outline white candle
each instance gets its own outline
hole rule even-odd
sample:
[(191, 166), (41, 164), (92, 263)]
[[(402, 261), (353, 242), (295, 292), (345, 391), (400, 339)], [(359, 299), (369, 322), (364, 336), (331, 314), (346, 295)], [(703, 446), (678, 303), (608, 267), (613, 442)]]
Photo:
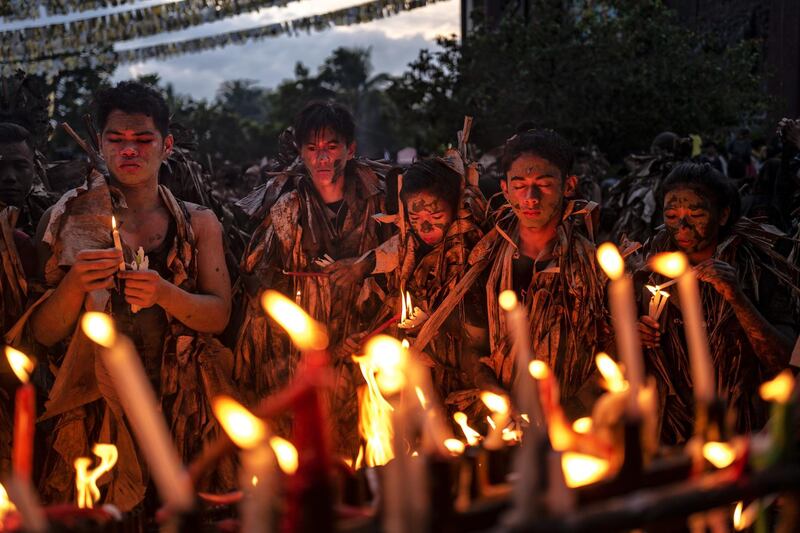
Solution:
[[(120, 235), (116, 223), (115, 218), (112, 214), (112, 234), (114, 245), (114, 247), (122, 253), (123, 251)], [(123, 254), (123, 259), (120, 261), (119, 268), (120, 271), (126, 271), (126, 266)]]
[(629, 397), (628, 408), (630, 413), (638, 413), (637, 399), (644, 382), (644, 367), (638, 328), (638, 323), (633, 285), (633, 280), (625, 274), (624, 262), (615, 245), (608, 242), (601, 245), (597, 251), (597, 258), (600, 265), (611, 280), (608, 290), (609, 302), (616, 339), (616, 343), (620, 359), (624, 362), (631, 393)]
[(102, 347), (101, 352), (103, 362), (113, 381), (126, 415), (131, 424), (139, 446), (144, 454), (161, 497), (173, 511), (186, 511), (192, 507), (194, 499), (192, 486), (188, 476), (182, 466), (163, 417), (155, 394), (147, 378), (139, 357), (130, 339), (117, 333), (110, 317), (104, 313), (88, 312), (82, 318), (82, 329), (87, 336)]
[(653, 258), (651, 265), (653, 270), (668, 277), (677, 278), (677, 285), (691, 365), (692, 385), (696, 401), (707, 405), (712, 402), (716, 395), (712, 361), (710, 355), (698, 283), (695, 273), (689, 266), (686, 256), (682, 252), (662, 253)]

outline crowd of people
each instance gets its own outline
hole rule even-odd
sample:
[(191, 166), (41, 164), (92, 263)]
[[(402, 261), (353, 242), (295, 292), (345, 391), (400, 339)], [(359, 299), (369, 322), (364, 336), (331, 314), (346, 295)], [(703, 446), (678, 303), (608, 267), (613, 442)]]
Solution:
[[(666, 281), (647, 266), (649, 257), (663, 251), (684, 251), (701, 283), (701, 295), (719, 395), (727, 400), (738, 432), (759, 430), (767, 414), (756, 398), (757, 385), (800, 361), (797, 348), (800, 278), (797, 204), (800, 179), (800, 121), (781, 120), (774, 147), (751, 142), (742, 129), (723, 158), (719, 146), (664, 132), (656, 138), (650, 154), (627, 158), (628, 175), (610, 183), (591, 175), (599, 156), (590, 150), (577, 150), (557, 132), (524, 124), (504, 144), (492, 171), (483, 171), (462, 146), (401, 168), (356, 158), (354, 118), (346, 108), (333, 102), (310, 102), (296, 117), (279, 167), (260, 173), (261, 183), (235, 205), (198, 188), (186, 195), (168, 162), (177, 150), (164, 97), (139, 82), (123, 82), (96, 95), (97, 156), (79, 185), (42, 210), (34, 154), (30, 131), (15, 123), (0, 123), (0, 241), (3, 323), (6, 342), (38, 357), (34, 380), (43, 401), (38, 423), (36, 480), (45, 502), (74, 500), (74, 458), (88, 455), (93, 442), (114, 441), (121, 457), (106, 489), (106, 500), (128, 511), (148, 501), (149, 474), (95, 348), (76, 325), (85, 310), (106, 311), (135, 343), (183, 461), (189, 462), (221, 431), (211, 411), (211, 399), (223, 392), (249, 405), (285, 387), (298, 371), (299, 353), (283, 330), (261, 310), (260, 295), (269, 288), (287, 295), (328, 328), (334, 380), (328, 400), (336, 456), (354, 461), (364, 441), (358, 430), (358, 388), (365, 384), (354, 358), (368, 334), (397, 314), (407, 293), (417, 310), (413, 325), (402, 330), (425, 361), (441, 401), (451, 413), (462, 410), (478, 428), (486, 418), (479, 392), (509, 393), (521, 374), (515, 364), (508, 324), (497, 300), (503, 290), (514, 290), (528, 314), (532, 354), (554, 370), (566, 415), (572, 420), (587, 415), (602, 389), (595, 363), (596, 352), (616, 353), (607, 300), (608, 280), (596, 261), (596, 246), (607, 239), (619, 245), (634, 276), (647, 372), (656, 385), (662, 445), (676, 445), (691, 437), (695, 415), (692, 380), (677, 293), (657, 320), (647, 313), (651, 286)], [(0, 472), (9, 468), (13, 379), (4, 372), (0, 394)], [(235, 464), (231, 458), (203, 481), (210, 491), (236, 487)], [(273, 423), (276, 433), (291, 435), (293, 418), (289, 412)], [(121, 251), (112, 242), (112, 214), (121, 238)], [(138, 268), (144, 253), (149, 267)]]

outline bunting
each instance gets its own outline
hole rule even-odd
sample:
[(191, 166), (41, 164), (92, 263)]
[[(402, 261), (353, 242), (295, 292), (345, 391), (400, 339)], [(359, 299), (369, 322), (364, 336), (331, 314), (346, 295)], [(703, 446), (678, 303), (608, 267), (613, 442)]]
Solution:
[(161, 60), (184, 54), (198, 52), (222, 47), (232, 44), (240, 44), (283, 35), (296, 35), (302, 32), (323, 31), (335, 26), (347, 26), (369, 22), (436, 3), (443, 0), (374, 0), (354, 6), (322, 14), (295, 19), (288, 21), (192, 39), (115, 51), (109, 46), (79, 53), (66, 53), (29, 60), (10, 60), (0, 59), (0, 75), (6, 76), (21, 68), (30, 74), (53, 76), (59, 72), (88, 67), (92, 68), (157, 59)]

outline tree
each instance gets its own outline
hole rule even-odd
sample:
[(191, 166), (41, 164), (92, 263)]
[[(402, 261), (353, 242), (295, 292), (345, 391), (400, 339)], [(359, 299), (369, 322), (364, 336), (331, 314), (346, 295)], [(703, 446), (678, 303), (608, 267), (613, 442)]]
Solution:
[(615, 158), (631, 150), (645, 149), (656, 134), (665, 130), (705, 133), (737, 124), (763, 112), (768, 102), (757, 67), (759, 47), (750, 41), (728, 49), (712, 34), (698, 34), (680, 26), (673, 13), (658, 0), (533, 0), (532, 21), (504, 18), (496, 29), (476, 20), (477, 29), (460, 44), (454, 37), (440, 40), (441, 51), (423, 51), (388, 91), (401, 109), (409, 110), (403, 115), (406, 130), (416, 124), (422, 145), (437, 146), (450, 141), (464, 114), (476, 116), (475, 141), (486, 148), (501, 144), (522, 120), (559, 130), (575, 143), (594, 142)]

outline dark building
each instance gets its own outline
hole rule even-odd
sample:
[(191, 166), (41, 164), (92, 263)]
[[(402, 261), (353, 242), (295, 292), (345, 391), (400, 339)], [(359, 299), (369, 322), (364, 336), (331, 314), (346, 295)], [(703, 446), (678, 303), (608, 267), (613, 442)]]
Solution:
[[(755, 38), (763, 41), (765, 61), (762, 66), (768, 74), (767, 90), (777, 100), (778, 116), (800, 117), (800, 0), (664, 0), (665, 4), (676, 11), (681, 21), (697, 31), (715, 30), (731, 45), (744, 39)], [(461, 0), (461, 16), (462, 36), (468, 36), (471, 26), (471, 12), (480, 10), (489, 23), (499, 20), (505, 13), (526, 17), (535, 16), (530, 0)]]

